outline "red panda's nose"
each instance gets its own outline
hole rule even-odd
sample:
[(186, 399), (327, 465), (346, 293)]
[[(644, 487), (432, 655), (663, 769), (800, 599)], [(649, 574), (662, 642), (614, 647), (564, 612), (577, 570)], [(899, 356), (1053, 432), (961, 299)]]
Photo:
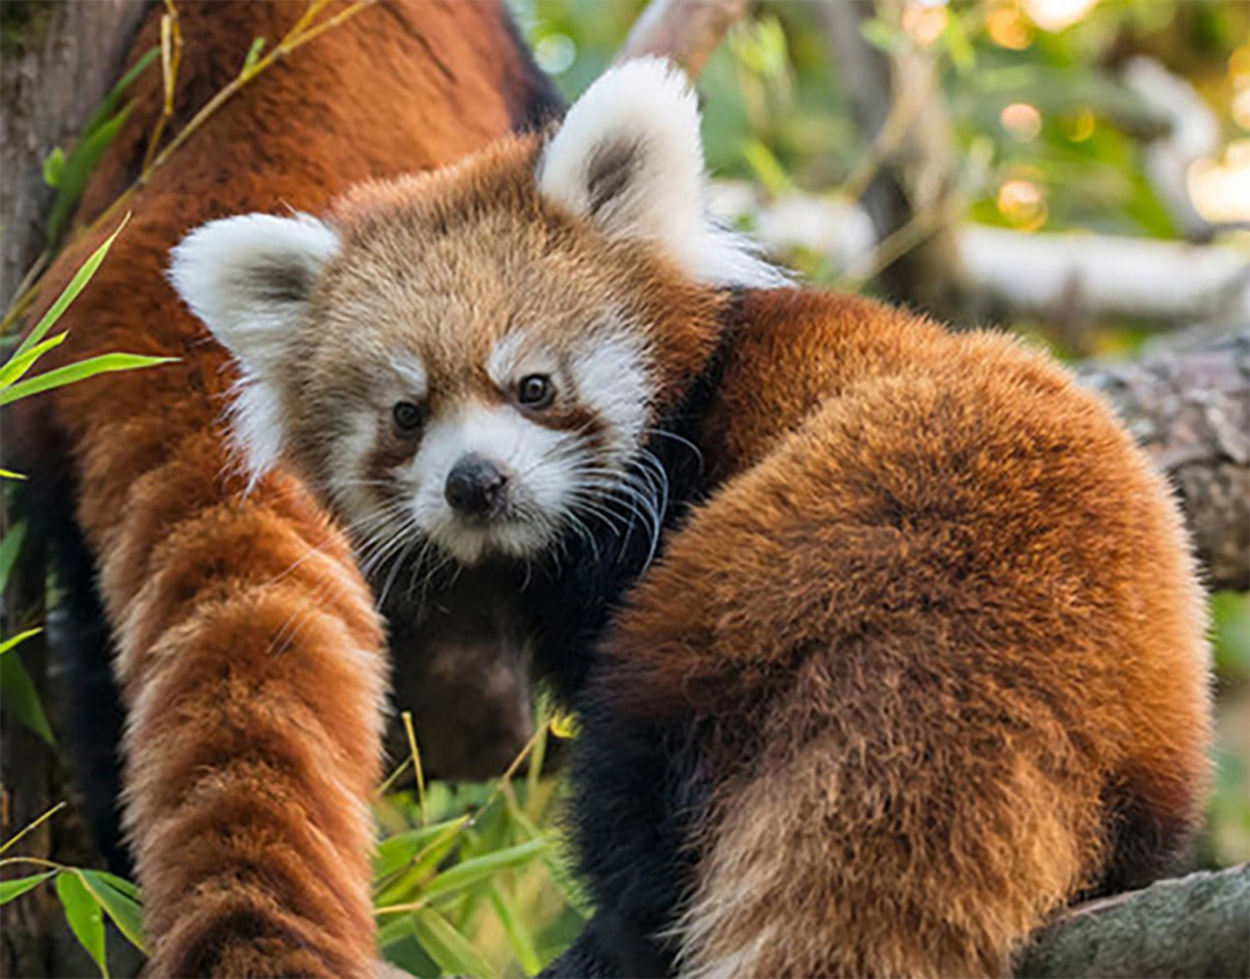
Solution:
[(461, 458), (453, 467), (448, 475), (445, 486), (445, 498), (455, 511), (471, 516), (486, 516), (496, 509), (502, 497), (507, 477), (495, 464), (476, 455), (470, 454)]

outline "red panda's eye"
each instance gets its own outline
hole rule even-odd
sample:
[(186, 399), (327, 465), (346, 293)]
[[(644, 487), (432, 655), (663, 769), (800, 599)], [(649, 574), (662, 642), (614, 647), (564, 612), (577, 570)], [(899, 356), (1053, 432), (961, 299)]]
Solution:
[(520, 404), (528, 408), (535, 409), (545, 408), (550, 405), (554, 397), (554, 388), (548, 375), (534, 374), (522, 378), (518, 385), (517, 392), (517, 399)]
[(423, 423), (423, 414), (420, 406), (412, 402), (401, 401), (395, 404), (392, 413), (395, 428), (397, 433), (402, 437), (409, 437), (419, 432)]

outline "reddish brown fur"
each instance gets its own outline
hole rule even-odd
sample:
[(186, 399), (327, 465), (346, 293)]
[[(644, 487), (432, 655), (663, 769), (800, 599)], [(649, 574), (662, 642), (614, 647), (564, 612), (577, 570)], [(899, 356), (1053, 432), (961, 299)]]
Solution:
[(1004, 973), (1010, 953), (1048, 913), (1111, 872), (1127, 880), (1149, 868), (1116, 865), (1117, 820), (1134, 818), (1175, 846), (1196, 823), (1207, 772), (1208, 700), (1203, 602), (1170, 492), (1107, 409), (1044, 358), (1006, 337), (983, 333), (955, 335), (869, 300), (781, 290), (751, 294), (741, 312), (703, 448), (729, 481), (668, 542), (665, 557), (634, 592), (608, 645), (615, 667), (605, 689), (627, 710), (650, 716), (724, 718), (709, 751), (716, 799), (702, 830), (697, 889), (681, 928), (686, 968), (703, 975), (994, 975)]
[[(525, 106), (524, 66), (494, 4), (421, 4), (372, 7), (292, 54), (224, 106), (127, 205), (134, 216), (88, 289), (62, 320), (71, 337), (53, 356), (65, 360), (116, 350), (178, 356), (178, 364), (80, 384), (22, 405), (16, 413), (19, 464), (46, 480), (56, 473), (79, 486), (76, 512), (96, 560), (105, 607), (115, 632), (130, 723), (126, 746), (127, 821), (143, 886), (152, 975), (363, 975), (372, 971), (374, 931), (368, 892), (371, 823), (366, 804), (378, 774), (380, 707), (386, 673), (378, 619), (346, 546), (302, 487), (286, 475), (270, 476), (245, 497), (229, 469), (220, 418), (233, 377), (222, 351), (180, 303), (164, 277), (169, 250), (193, 225), (245, 210), (318, 209), (352, 182), (446, 163), (508, 130)], [(235, 75), (254, 37), (276, 42), (304, 9), (300, 3), (180, 3), (184, 51), (171, 133)], [(160, 103), (160, 73), (152, 69), (136, 84), (137, 107), (89, 186), (81, 211), (89, 221), (134, 178)], [(41, 293), (46, 305), (111, 227), (78, 240), (55, 264)], [(155, 43), (160, 8), (154, 8), (134, 48), (136, 55)]]

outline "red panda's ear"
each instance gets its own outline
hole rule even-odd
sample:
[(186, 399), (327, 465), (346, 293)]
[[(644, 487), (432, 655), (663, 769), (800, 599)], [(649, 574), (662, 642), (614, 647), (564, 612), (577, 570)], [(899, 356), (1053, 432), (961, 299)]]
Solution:
[(692, 277), (705, 282), (728, 285), (775, 285), (782, 276), (755, 257), (749, 245), (709, 220), (704, 207), (705, 178), (697, 99), (684, 74), (668, 62), (652, 57), (626, 62), (604, 73), (574, 104), (540, 156), (535, 177), (541, 194), (571, 212), (595, 223), (606, 235), (653, 240)]
[(283, 444), (278, 392), (284, 364), (291, 355), (291, 342), (306, 310), (308, 295), (327, 261), (339, 250), (339, 237), (330, 227), (307, 215), (285, 218), (260, 213), (213, 221), (193, 231), (173, 249), (169, 277), (177, 292), (220, 342), (232, 352), (242, 369), (242, 380), (233, 409), (236, 437), (246, 451), (251, 472), (257, 477), (275, 463)]

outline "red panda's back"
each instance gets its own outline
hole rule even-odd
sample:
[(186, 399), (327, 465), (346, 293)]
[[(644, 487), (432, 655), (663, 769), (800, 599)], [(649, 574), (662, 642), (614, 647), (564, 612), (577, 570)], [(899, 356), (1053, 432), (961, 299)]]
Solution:
[(711, 842), (699, 858), (698, 887), (684, 921), (684, 962), (695, 974), (994, 974), (1048, 911), (1099, 883), (1136, 884), (1165, 868), (1195, 826), (1207, 777), (1208, 698), (1203, 603), (1175, 506), (1165, 485), (1105, 406), (1042, 356), (1001, 335), (954, 334), (867, 301), (814, 293), (770, 292), (746, 297), (703, 448), (711, 458), (733, 460), (721, 487), (668, 542), (664, 558), (635, 591), (609, 645), (615, 665), (614, 694), (631, 710), (656, 718), (691, 713), (714, 721), (707, 750), (718, 787), (700, 838)]

